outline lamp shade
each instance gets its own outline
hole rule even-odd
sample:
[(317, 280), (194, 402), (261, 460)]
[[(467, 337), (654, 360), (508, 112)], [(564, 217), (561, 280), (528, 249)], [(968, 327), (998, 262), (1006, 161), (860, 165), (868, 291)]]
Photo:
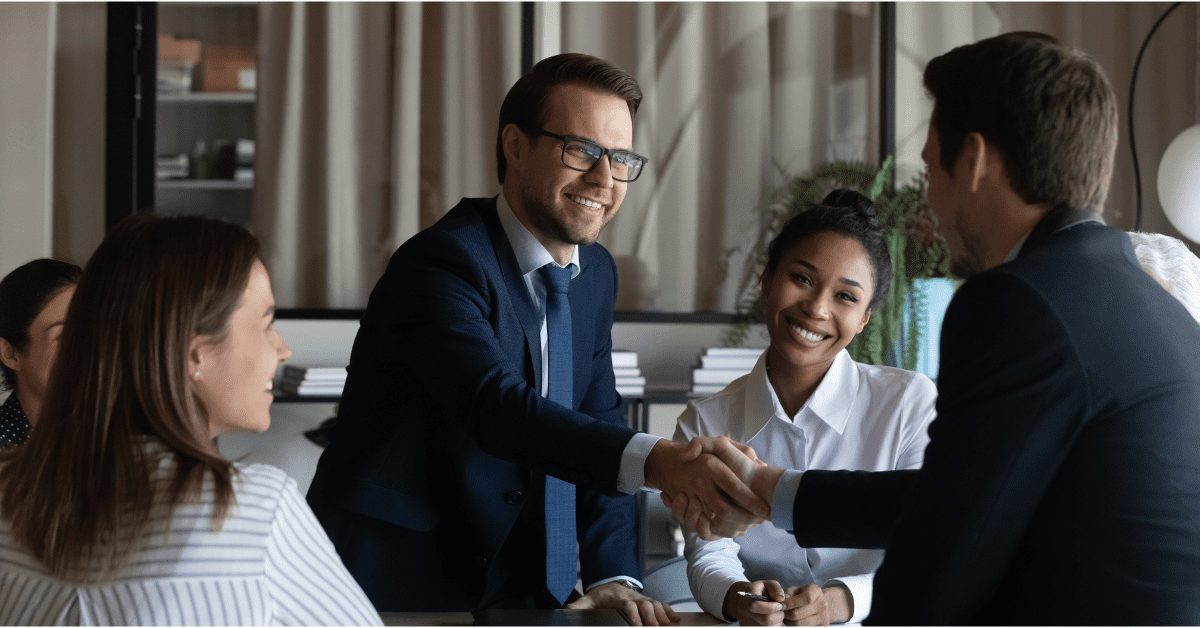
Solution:
[(1194, 125), (1185, 130), (1171, 142), (1163, 156), (1158, 169), (1157, 187), (1160, 202), (1169, 221), (1184, 236), (1195, 242), (1200, 242), (1200, 125)]

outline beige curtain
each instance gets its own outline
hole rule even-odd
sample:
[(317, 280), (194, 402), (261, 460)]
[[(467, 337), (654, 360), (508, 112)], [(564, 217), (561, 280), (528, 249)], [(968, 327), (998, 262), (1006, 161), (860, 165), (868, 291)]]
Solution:
[(831, 159), (874, 159), (877, 133), (875, 62), (875, 5), (871, 3), (565, 3), (561, 5), (561, 47), (563, 52), (584, 52), (609, 59), (632, 71), (646, 95), (636, 121), (634, 148), (651, 158), (646, 172), (632, 185), (621, 209), (600, 239), (617, 259), (620, 276), (619, 309), (732, 311), (743, 263), (758, 231), (759, 217), (753, 209), (765, 192), (779, 185), (784, 174), (798, 174)]
[[(617, 258), (620, 275), (619, 309), (731, 311), (745, 256), (759, 226), (753, 207), (784, 178), (833, 159), (877, 160), (877, 5), (873, 3), (635, 3), (566, 2), (538, 4), (537, 52), (579, 51), (611, 59), (634, 73), (645, 93), (634, 137), (635, 149), (650, 157), (651, 163), (600, 240)], [(363, 307), (391, 252), (408, 237), (445, 213), (461, 197), (497, 194), (493, 148), (498, 105), (519, 74), (520, 8), (518, 3), (262, 4), (255, 229), (262, 236), (280, 307)], [(898, 3), (897, 122), (898, 176), (903, 180), (918, 174), (930, 107), (920, 81), (926, 61), (955, 47), (1010, 30), (1027, 29), (1050, 32), (1099, 59), (1112, 81), (1123, 113), (1118, 160), (1105, 217), (1113, 226), (1132, 229), (1134, 195), (1125, 116), (1130, 71), (1141, 40), (1168, 3)], [(1191, 3), (1178, 9), (1160, 29), (1141, 66), (1137, 106), (1145, 230), (1179, 237), (1162, 215), (1153, 186), (1159, 157), (1174, 135), (1197, 120), (1197, 7)]]
[(498, 194), (494, 152), (495, 125), (502, 97), (519, 76), (520, 26), (518, 3), (263, 3), (261, 11), (256, 183), (253, 224), (264, 245), (264, 261), (271, 271), (278, 307), (362, 308), (393, 251), (407, 238), (435, 221), (462, 197)]

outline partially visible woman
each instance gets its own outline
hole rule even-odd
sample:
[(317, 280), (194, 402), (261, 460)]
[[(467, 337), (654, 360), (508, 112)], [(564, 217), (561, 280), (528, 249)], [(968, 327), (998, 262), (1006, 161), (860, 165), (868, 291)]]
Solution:
[(0, 281), (0, 372), (3, 376), (2, 384), (12, 391), (0, 409), (0, 449), (24, 443), (32, 424), (38, 420), (58, 348), (63, 322), (82, 269), (76, 265), (55, 259), (41, 258), (29, 262), (12, 271)]
[(213, 438), (237, 429), (265, 430), (270, 424), (271, 377), (291, 351), (273, 327), (274, 300), (256, 241), (244, 228), (205, 218), (140, 215), (119, 225), (103, 241), (86, 266), (63, 325), (58, 364), (52, 374), (38, 424), (25, 446), (8, 450), (0, 474), (0, 624), (378, 625), (381, 619), (341, 561), (290, 477), (268, 465), (232, 463), (218, 455)]
[[(806, 209), (789, 221), (770, 245), (760, 285), (765, 297), (769, 346), (749, 375), (737, 379), (716, 395), (691, 403), (679, 418), (674, 440), (685, 442), (696, 436), (725, 436), (748, 445), (769, 465), (794, 469), (894, 470), (920, 468), (928, 440), (927, 429), (935, 414), (936, 388), (928, 376), (900, 369), (855, 363), (845, 349), (888, 294), (892, 274), (891, 259), (874, 208), (867, 198), (850, 190), (835, 190), (817, 206)], [(874, 573), (882, 561), (882, 551), (827, 548), (800, 548), (788, 531), (769, 522), (748, 530), (743, 537), (707, 542), (689, 532), (686, 543), (689, 583), (700, 606), (712, 615), (746, 624), (818, 625), (862, 621), (870, 607)], [(771, 601), (755, 601), (744, 593), (764, 595)]]

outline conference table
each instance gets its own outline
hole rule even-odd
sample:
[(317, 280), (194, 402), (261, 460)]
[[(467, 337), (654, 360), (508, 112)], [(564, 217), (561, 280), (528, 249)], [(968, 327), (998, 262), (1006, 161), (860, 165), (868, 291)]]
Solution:
[[(479, 623), (471, 612), (380, 612), (384, 624), (388, 626), (463, 626), (486, 625), (529, 626), (629, 626), (616, 610), (530, 610), (493, 612)], [(679, 612), (682, 626), (725, 626), (730, 624), (704, 612)]]

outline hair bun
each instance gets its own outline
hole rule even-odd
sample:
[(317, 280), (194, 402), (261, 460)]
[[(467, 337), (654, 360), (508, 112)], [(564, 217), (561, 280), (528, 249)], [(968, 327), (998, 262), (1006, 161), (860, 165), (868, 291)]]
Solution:
[(856, 191), (848, 189), (834, 189), (822, 200), (821, 205), (832, 207), (851, 209), (873, 227), (878, 227), (878, 214), (872, 202), (864, 195)]

